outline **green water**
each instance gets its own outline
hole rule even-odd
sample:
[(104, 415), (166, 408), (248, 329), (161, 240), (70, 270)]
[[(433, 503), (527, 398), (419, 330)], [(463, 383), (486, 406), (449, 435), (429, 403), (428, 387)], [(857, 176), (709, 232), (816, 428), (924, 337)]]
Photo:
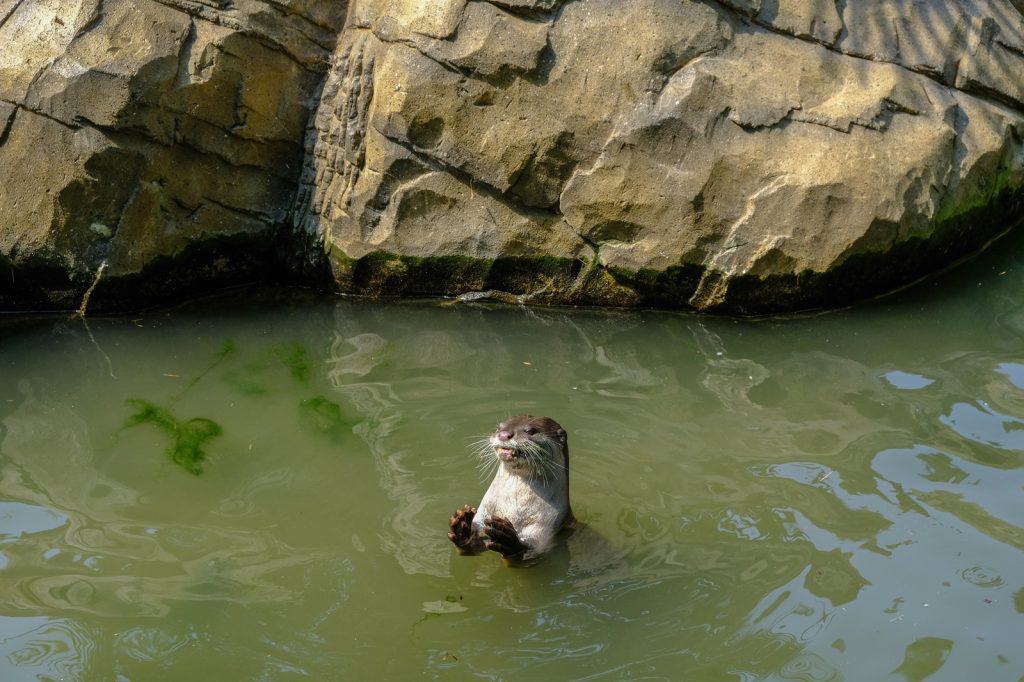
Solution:
[[(935, 284), (847, 311), (792, 320), (748, 321), (655, 313), (439, 307), (435, 302), (382, 304), (252, 292), (131, 319), (6, 319), (0, 331), (0, 680), (451, 679), (1020, 680), (1024, 668), (1024, 267), (1015, 267), (1019, 240)], [(573, 456), (572, 505), (587, 527), (538, 567), (507, 570), (495, 556), (456, 557), (445, 537), (447, 516), (459, 505), (478, 502), (484, 489), (467, 446), (502, 417), (520, 411), (551, 415), (567, 427)]]

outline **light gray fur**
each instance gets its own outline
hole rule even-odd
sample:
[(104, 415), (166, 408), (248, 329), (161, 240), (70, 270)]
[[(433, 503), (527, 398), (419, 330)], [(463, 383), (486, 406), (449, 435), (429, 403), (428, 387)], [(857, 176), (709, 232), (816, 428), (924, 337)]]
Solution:
[[(486, 540), (484, 525), (490, 518), (504, 518), (511, 522), (527, 549), (523, 559), (535, 558), (550, 549), (558, 532), (573, 520), (569, 497), (568, 462), (561, 445), (551, 439), (543, 444), (544, 457), (550, 458), (548, 466), (539, 468), (522, 461), (512, 462), (500, 461), (496, 474), (478, 507), (472, 525), (474, 533), (474, 549), (481, 550)], [(497, 446), (499, 441), (492, 439), (492, 443)]]

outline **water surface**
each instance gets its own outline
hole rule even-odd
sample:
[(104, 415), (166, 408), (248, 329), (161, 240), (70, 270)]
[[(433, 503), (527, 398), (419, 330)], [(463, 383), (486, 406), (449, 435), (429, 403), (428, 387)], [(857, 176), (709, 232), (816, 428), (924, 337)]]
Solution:
[[(451, 678), (766, 680), (1020, 680), (1024, 672), (1024, 274), (1005, 248), (939, 282), (856, 309), (801, 319), (746, 321), (665, 313), (440, 306), (432, 302), (383, 304), (251, 292), (130, 319), (8, 318), (0, 327), (0, 680), (110, 680)], [(574, 511), (588, 526), (545, 562), (526, 570), (505, 569), (495, 556), (458, 558), (445, 539), (447, 515), (460, 504), (477, 503), (484, 489), (467, 446), (504, 416), (521, 411), (551, 415), (570, 430)]]

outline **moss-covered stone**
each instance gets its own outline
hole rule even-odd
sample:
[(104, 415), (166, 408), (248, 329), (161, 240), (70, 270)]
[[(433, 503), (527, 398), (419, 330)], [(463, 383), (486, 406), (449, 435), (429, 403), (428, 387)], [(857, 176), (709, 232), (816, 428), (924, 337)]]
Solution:
[(635, 292), (637, 302), (646, 305), (664, 307), (680, 307), (692, 296), (704, 270), (698, 266), (688, 265), (686, 266), (672, 266), (663, 271), (648, 269), (633, 271), (622, 268), (610, 268), (609, 273), (616, 283)]
[(1016, 225), (1024, 216), (1024, 195), (1019, 189), (1006, 187), (998, 197), (948, 212), (931, 235), (914, 237), (894, 244), (887, 249), (853, 254), (838, 266), (824, 273), (806, 271), (793, 275), (762, 278), (740, 277), (731, 282), (727, 299), (718, 311), (749, 315), (791, 312), (847, 305), (865, 298), (884, 294), (948, 268), (969, 254), (975, 254)]
[[(662, 271), (651, 269), (632, 270), (552, 257), (480, 259), (456, 256), (421, 258), (376, 252), (357, 260), (343, 259), (353, 264), (351, 286), (340, 285), (352, 293), (370, 296), (426, 295), (453, 296), (475, 291), (495, 290), (517, 295), (542, 291), (531, 303), (633, 307), (687, 308), (705, 273), (703, 266), (690, 264), (670, 267)], [(846, 304), (862, 298), (884, 293), (949, 266), (965, 254), (974, 254), (1024, 216), (1024, 194), (1004, 175), (1002, 192), (947, 211), (930, 236), (908, 238), (884, 250), (856, 252), (827, 272), (804, 271), (796, 274), (766, 276), (744, 275), (731, 278), (724, 299), (713, 307), (714, 311), (753, 315), (799, 311)]]
[[(99, 281), (90, 299), (89, 311), (99, 313), (138, 309), (176, 302), (221, 289), (250, 284), (285, 284), (300, 283), (301, 274), (284, 267), (283, 259), (293, 253), (288, 235), (282, 231), (269, 229), (262, 233), (241, 233), (229, 235), (214, 235), (189, 243), (179, 254), (154, 258), (139, 273), (121, 274), (107, 270)], [(77, 307), (79, 298), (92, 282), (90, 278), (76, 283), (73, 307)]]
[(520, 257), (491, 260), (460, 256), (419, 257), (401, 256), (385, 252), (373, 252), (353, 262), (351, 283), (340, 283), (342, 289), (357, 294), (376, 297), (385, 296), (419, 295), (452, 296), (484, 289), (499, 289), (517, 294), (528, 294), (556, 282), (568, 286), (579, 272), (581, 262), (546, 256), (531, 258)]

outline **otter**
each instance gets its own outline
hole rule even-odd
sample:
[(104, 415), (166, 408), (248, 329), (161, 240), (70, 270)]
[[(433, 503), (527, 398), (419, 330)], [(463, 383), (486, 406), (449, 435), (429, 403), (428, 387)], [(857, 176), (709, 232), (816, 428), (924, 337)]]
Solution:
[(553, 418), (519, 415), (500, 423), (494, 433), (483, 441), (483, 455), (498, 465), (495, 476), (478, 507), (464, 505), (450, 517), (448, 538), (462, 555), (478, 554), (487, 549), (499, 553), (506, 564), (528, 562), (539, 557), (551, 548), (557, 535), (575, 523), (569, 500), (569, 452), (566, 432)]

